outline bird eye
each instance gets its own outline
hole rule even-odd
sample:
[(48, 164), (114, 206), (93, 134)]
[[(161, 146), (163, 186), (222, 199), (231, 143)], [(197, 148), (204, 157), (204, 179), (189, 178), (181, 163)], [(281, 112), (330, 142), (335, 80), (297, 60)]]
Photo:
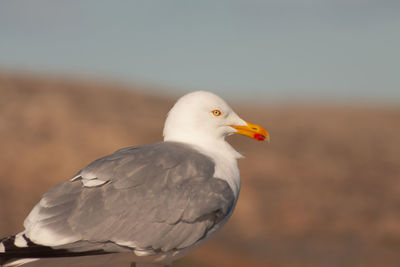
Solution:
[(220, 116), (222, 114), (220, 110), (213, 110), (212, 113), (214, 116)]

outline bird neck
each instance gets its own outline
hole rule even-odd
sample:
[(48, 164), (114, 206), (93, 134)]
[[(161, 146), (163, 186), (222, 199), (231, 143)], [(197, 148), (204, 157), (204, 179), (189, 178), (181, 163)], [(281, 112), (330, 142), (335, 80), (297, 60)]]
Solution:
[(171, 137), (167, 136), (164, 137), (164, 141), (168, 141), (179, 142), (185, 143), (195, 147), (204, 154), (209, 155), (215, 155), (229, 161), (235, 161), (239, 158), (244, 157), (238, 152), (226, 141), (224, 137), (216, 138), (213, 136), (208, 137), (203, 135), (201, 136), (190, 135), (190, 138), (186, 135), (180, 135), (182, 136), (175, 135), (175, 137)]

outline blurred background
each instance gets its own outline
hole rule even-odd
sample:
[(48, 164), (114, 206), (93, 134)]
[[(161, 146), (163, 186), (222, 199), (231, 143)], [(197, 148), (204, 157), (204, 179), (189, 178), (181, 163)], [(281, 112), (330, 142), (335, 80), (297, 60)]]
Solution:
[(165, 1), (59, 1), (39, 0), (35, 1), (5, 0), (0, 2), (0, 237), (22, 230), (22, 221), (42, 194), (57, 183), (69, 178), (88, 163), (121, 147), (160, 141), (164, 119), (169, 109), (180, 95), (195, 90), (210, 90), (220, 95), (246, 120), (263, 125), (271, 133), (272, 143), (268, 146), (236, 135), (228, 139), (246, 157), (239, 162), (242, 178), (242, 191), (234, 215), (223, 230), (210, 242), (178, 262), (175, 266), (400, 266), (400, 232), (400, 5), (398, 1), (337, 0)]

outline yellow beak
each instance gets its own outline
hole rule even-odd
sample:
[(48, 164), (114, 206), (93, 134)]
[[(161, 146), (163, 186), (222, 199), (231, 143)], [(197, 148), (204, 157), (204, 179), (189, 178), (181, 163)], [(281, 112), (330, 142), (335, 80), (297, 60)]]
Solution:
[(270, 142), (270, 138), (268, 133), (262, 126), (246, 122), (247, 126), (238, 126), (232, 125), (231, 127), (238, 130), (234, 133), (244, 135), (254, 139), (258, 141), (264, 141), (264, 140), (269, 143)]

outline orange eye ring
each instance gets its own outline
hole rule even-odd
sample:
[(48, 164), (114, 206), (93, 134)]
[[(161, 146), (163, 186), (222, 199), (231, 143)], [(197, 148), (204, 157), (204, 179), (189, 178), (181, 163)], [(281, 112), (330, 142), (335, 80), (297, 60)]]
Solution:
[(222, 114), (220, 110), (213, 110), (212, 113), (213, 115), (219, 117), (217, 116), (221, 116), (221, 114)]

